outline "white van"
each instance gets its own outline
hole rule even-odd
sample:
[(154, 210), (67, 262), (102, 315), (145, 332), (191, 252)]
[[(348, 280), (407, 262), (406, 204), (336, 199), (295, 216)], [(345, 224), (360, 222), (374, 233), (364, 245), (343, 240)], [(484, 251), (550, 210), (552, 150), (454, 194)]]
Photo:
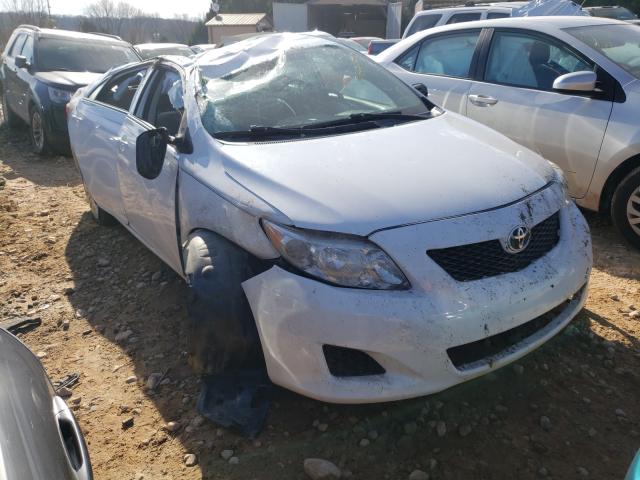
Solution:
[(415, 33), (431, 28), (443, 25), (473, 21), (478, 20), (504, 18), (511, 17), (512, 9), (520, 7), (528, 2), (506, 2), (479, 4), (472, 6), (442, 8), (426, 10), (417, 12), (406, 28), (402, 38), (405, 38)]

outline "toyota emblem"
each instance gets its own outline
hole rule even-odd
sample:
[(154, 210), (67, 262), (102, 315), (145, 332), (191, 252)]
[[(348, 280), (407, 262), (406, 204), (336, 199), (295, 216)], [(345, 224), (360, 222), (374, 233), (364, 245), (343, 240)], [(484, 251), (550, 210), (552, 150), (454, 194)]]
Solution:
[(506, 252), (513, 254), (519, 253), (525, 250), (529, 244), (531, 237), (531, 231), (528, 227), (524, 226), (518, 226), (511, 231), (506, 241), (503, 246)]

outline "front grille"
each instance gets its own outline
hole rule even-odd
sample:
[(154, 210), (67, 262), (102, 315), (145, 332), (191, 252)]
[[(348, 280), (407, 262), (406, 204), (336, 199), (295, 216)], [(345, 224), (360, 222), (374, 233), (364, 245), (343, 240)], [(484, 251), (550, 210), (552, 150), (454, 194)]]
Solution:
[(493, 240), (477, 243), (440, 249), (427, 250), (427, 254), (442, 268), (457, 281), (465, 282), (498, 275), (520, 271), (552, 250), (558, 244), (560, 224), (559, 211), (554, 214), (532, 228), (530, 242), (526, 249), (519, 253), (514, 254), (508, 253), (504, 250), (499, 240)]
[(323, 345), (323, 350), (329, 371), (333, 376), (340, 377), (352, 377), (359, 376), (380, 375), (386, 373), (385, 369), (374, 359), (366, 353), (362, 351), (348, 348), (329, 345)]
[(454, 366), (460, 370), (467, 370), (478, 366), (478, 362), (491, 365), (497, 359), (518, 350), (519, 344), (546, 327), (556, 319), (575, 300), (581, 298), (584, 293), (584, 286), (576, 294), (548, 312), (525, 323), (496, 335), (470, 343), (447, 349), (447, 353)]

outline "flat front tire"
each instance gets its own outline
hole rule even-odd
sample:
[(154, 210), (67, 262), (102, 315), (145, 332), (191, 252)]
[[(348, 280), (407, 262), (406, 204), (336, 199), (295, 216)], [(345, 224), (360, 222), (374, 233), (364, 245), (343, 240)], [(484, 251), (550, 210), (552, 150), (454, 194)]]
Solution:
[(620, 182), (615, 191), (612, 199), (611, 210), (611, 215), (614, 225), (627, 241), (640, 250), (640, 168), (637, 168), (632, 171)]

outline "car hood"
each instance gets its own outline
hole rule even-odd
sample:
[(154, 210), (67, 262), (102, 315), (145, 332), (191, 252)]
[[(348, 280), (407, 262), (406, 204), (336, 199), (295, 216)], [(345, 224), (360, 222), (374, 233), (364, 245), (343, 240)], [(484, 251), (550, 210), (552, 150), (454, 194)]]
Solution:
[(501, 206), (520, 199), (544, 187), (553, 177), (553, 170), (547, 161), (489, 128), (453, 113), (448, 112), (432, 119), (349, 134), (303, 140), (246, 144), (226, 144), (222, 146), (226, 173), (245, 188), (283, 213), (298, 227), (364, 235), (379, 229), (472, 213)]
[(87, 72), (50, 71), (48, 72), (38, 72), (35, 76), (37, 79), (45, 83), (62, 87), (79, 88), (88, 85), (103, 75), (99, 73)]

